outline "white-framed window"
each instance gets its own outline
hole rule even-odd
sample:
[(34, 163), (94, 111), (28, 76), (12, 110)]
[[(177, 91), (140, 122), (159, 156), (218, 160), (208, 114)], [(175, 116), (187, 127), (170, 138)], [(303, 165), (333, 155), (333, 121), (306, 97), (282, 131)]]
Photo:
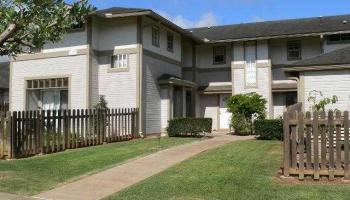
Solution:
[(52, 78), (50, 79), (41, 79), (27, 80), (27, 110), (49, 110), (68, 109), (68, 104), (69, 94), (68, 96), (69, 78)]
[(327, 38), (327, 43), (330, 44), (334, 44), (349, 43), (350, 41), (350, 34), (348, 33), (344, 34), (337, 34), (329, 35), (325, 38)]
[(160, 45), (160, 30), (158, 26), (153, 26), (152, 29), (152, 45), (155, 46), (159, 47)]
[(256, 42), (249, 42), (245, 43), (245, 83), (246, 87), (256, 87), (257, 85), (257, 72), (256, 59), (257, 57)]
[(225, 64), (226, 62), (226, 47), (224, 46), (216, 46), (214, 47), (213, 48), (213, 64)]
[(302, 59), (301, 52), (301, 41), (297, 40), (298, 41), (288, 41), (287, 44), (287, 59), (291, 61), (296, 60), (300, 60)]
[(112, 63), (111, 68), (116, 69), (124, 69), (128, 68), (128, 54), (119, 54), (112, 56)]
[(173, 52), (174, 50), (174, 36), (171, 32), (167, 32), (167, 49), (169, 52)]

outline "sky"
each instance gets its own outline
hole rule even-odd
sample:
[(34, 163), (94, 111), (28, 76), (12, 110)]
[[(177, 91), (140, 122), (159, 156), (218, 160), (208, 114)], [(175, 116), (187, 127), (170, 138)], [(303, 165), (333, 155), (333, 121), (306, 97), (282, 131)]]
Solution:
[(99, 9), (114, 7), (122, 7), (145, 8), (151, 9), (174, 22), (183, 28), (200, 27), (251, 22), (257, 22), (271, 20), (311, 17), (327, 16), (331, 15), (350, 14), (350, 0), (90, 0), (90, 3)]

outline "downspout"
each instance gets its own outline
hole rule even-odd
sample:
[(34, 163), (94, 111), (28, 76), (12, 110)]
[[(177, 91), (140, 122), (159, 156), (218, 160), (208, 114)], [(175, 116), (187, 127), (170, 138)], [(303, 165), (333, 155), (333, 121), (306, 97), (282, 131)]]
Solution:
[(138, 53), (138, 61), (137, 80), (137, 100), (136, 104), (139, 109), (138, 118), (138, 125), (139, 137), (145, 137), (144, 130), (144, 118), (143, 99), (143, 62), (143, 37), (142, 16), (138, 16), (137, 19), (137, 33)]

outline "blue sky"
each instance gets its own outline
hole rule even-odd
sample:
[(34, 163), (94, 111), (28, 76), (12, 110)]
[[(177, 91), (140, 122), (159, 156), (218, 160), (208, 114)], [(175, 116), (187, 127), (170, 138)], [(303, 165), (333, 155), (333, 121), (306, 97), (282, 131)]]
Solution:
[(91, 3), (99, 9), (101, 9), (115, 6), (120, 7), (127, 7), (148, 8), (153, 10), (170, 19), (179, 25), (186, 28), (191, 27), (219, 25), (227, 24), (251, 22), (270, 20), (296, 18), (346, 14), (350, 14), (350, 0), (90, 0)]

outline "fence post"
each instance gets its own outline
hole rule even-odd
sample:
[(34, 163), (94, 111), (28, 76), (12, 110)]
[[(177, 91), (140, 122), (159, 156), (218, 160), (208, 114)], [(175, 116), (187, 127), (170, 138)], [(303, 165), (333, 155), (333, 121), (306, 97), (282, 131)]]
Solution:
[(16, 141), (17, 143), (17, 128), (16, 124), (17, 118), (17, 113), (18, 112), (14, 111), (12, 116), (11, 118), (11, 114), (9, 111), (7, 115), (8, 123), (7, 133), (8, 141), (8, 157), (10, 158), (14, 158), (17, 150), (16, 147), (17, 149)]
[(314, 179), (317, 180), (319, 179), (319, 124), (318, 122), (319, 114), (316, 110), (313, 114), (313, 121), (312, 130), (314, 138), (314, 158)]
[(2, 111), (0, 111), (0, 157), (1, 159), (4, 155), (5, 142), (4, 140), (5, 136), (6, 124), (6, 117)]
[(334, 180), (335, 171), (334, 162), (334, 144), (333, 139), (334, 135), (334, 120), (333, 111), (329, 111), (328, 116), (328, 123), (329, 137), (328, 135), (329, 143), (329, 176), (329, 180)]
[(344, 158), (345, 156), (344, 163), (345, 179), (348, 180), (350, 179), (349, 159), (349, 125), (349, 115), (348, 111), (345, 111), (344, 114)]
[(290, 160), (290, 132), (289, 121), (289, 117), (287, 112), (285, 112), (284, 111), (283, 116), (284, 121), (283, 119), (284, 138), (284, 171), (283, 169), (284, 176), (289, 176)]
[(299, 149), (299, 180), (304, 180), (304, 116), (303, 112), (299, 112), (298, 115), (298, 131), (299, 135), (298, 139), (299, 143), (298, 145)]

